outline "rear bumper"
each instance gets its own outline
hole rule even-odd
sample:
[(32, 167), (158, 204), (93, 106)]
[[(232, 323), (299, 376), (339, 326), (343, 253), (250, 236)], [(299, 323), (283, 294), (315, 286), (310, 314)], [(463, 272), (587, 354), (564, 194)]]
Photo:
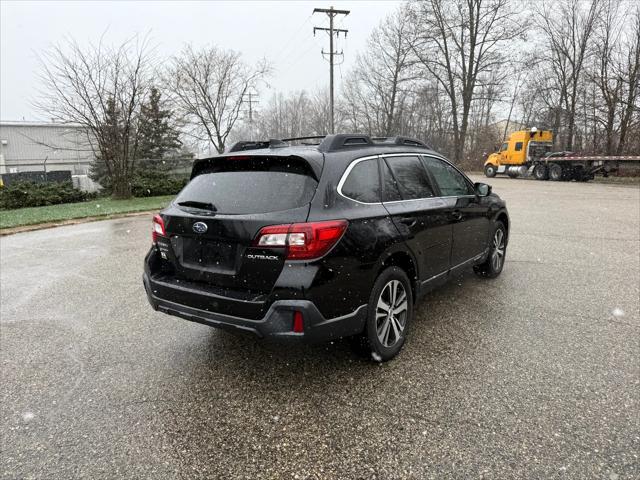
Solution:
[[(328, 319), (323, 316), (314, 303), (308, 300), (278, 300), (273, 302), (264, 316), (259, 319), (250, 319), (197, 308), (164, 299), (154, 295), (154, 283), (147, 273), (143, 273), (143, 281), (148, 299), (151, 305), (155, 310), (191, 321), (222, 329), (238, 332), (249, 333), (264, 339), (282, 340), (315, 343), (332, 340), (357, 334), (363, 331), (366, 319), (367, 305), (362, 305), (352, 312), (342, 316)], [(303, 313), (304, 333), (296, 333), (292, 331), (293, 325), (293, 317), (295, 310)]]

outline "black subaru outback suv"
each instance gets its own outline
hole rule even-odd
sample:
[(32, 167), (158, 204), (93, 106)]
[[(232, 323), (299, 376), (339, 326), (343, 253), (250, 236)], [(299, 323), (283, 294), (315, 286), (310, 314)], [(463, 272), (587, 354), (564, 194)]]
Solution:
[(417, 298), (465, 268), (473, 267), (478, 275), (490, 278), (499, 275), (504, 264), (510, 222), (504, 203), (486, 184), (472, 183), (465, 175), (421, 141), (400, 137), (373, 139), (365, 135), (341, 134), (318, 138), (315, 145), (292, 145), (293, 141), (310, 141), (316, 137), (260, 142), (240, 142), (223, 155), (195, 161), (190, 182), (167, 208), (153, 218), (153, 244), (146, 257), (143, 279), (149, 301), (156, 310), (215, 327), (250, 332), (261, 337), (315, 342), (353, 336), (378, 359), (386, 360), (395, 356), (403, 346)]

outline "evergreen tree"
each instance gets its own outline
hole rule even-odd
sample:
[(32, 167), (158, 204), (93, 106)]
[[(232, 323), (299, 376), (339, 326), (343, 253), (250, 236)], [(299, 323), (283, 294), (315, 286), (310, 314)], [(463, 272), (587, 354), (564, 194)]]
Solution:
[(177, 155), (177, 151), (183, 145), (179, 138), (179, 132), (173, 127), (173, 113), (171, 110), (163, 109), (161, 103), (161, 95), (159, 91), (156, 87), (152, 87), (149, 96), (148, 101), (141, 106), (138, 131), (138, 142), (136, 155), (136, 159), (160, 160), (168, 156)]
[[(178, 131), (172, 125), (173, 112), (161, 108), (161, 95), (157, 88), (152, 87), (147, 101), (141, 105), (135, 125), (135, 130), (130, 133), (132, 137), (130, 144), (135, 146), (129, 155), (131, 163), (131, 174), (126, 181), (129, 188), (133, 190), (135, 195), (145, 195), (160, 191), (164, 194), (177, 193), (183, 184), (183, 177), (190, 168), (193, 155), (183, 150)], [(112, 99), (108, 99), (103, 128), (101, 137), (104, 141), (89, 174), (91, 178), (101, 184), (106, 191), (112, 191), (119, 179), (118, 172), (111, 172), (109, 166), (109, 159), (115, 155), (125, 133), (120, 112)]]
[(120, 178), (114, 178), (120, 174), (109, 167), (113, 164), (113, 160), (118, 154), (118, 149), (120, 145), (121, 137), (124, 136), (124, 129), (122, 125), (121, 116), (120, 112), (113, 97), (109, 97), (106, 102), (105, 117), (100, 129), (100, 147), (96, 154), (96, 159), (91, 166), (89, 175), (93, 180), (110, 189), (113, 184), (117, 182)]

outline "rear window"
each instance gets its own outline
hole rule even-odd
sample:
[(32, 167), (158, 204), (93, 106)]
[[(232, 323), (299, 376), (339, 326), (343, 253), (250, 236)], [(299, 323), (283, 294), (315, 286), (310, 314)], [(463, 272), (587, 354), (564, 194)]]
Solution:
[(176, 204), (183, 202), (197, 202), (214, 205), (217, 213), (224, 214), (247, 214), (272, 212), (297, 208), (309, 203), (313, 197), (317, 184), (306, 162), (298, 160), (275, 158), (251, 158), (253, 159), (214, 160), (211, 165), (205, 168), (179, 193), (174, 202)]

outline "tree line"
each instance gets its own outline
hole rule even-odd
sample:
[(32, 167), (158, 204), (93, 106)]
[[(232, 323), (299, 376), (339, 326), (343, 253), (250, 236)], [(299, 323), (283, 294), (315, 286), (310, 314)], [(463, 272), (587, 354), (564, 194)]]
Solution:
[[(485, 156), (501, 143), (510, 128), (548, 128), (555, 132), (556, 149), (611, 154), (640, 153), (640, 3), (621, 0), (544, 0), (530, 4), (517, 0), (416, 0), (401, 4), (375, 28), (338, 90), (336, 101), (336, 131), (361, 132), (376, 136), (405, 135), (424, 140), (465, 168), (479, 168)], [(84, 125), (89, 142), (113, 187), (114, 196), (130, 196), (130, 175), (144, 159), (185, 155), (183, 143), (195, 149), (205, 146), (221, 152), (237, 139), (279, 138), (327, 134), (331, 126), (327, 89), (316, 91), (276, 92), (248, 117), (246, 112), (248, 95), (259, 90), (272, 71), (267, 60), (249, 65), (237, 51), (216, 46), (197, 48), (187, 44), (180, 53), (160, 63), (146, 41), (132, 39), (115, 48), (100, 43), (84, 47), (71, 40), (50, 50), (42, 59), (43, 92), (37, 103), (43, 112), (57, 121)]]

